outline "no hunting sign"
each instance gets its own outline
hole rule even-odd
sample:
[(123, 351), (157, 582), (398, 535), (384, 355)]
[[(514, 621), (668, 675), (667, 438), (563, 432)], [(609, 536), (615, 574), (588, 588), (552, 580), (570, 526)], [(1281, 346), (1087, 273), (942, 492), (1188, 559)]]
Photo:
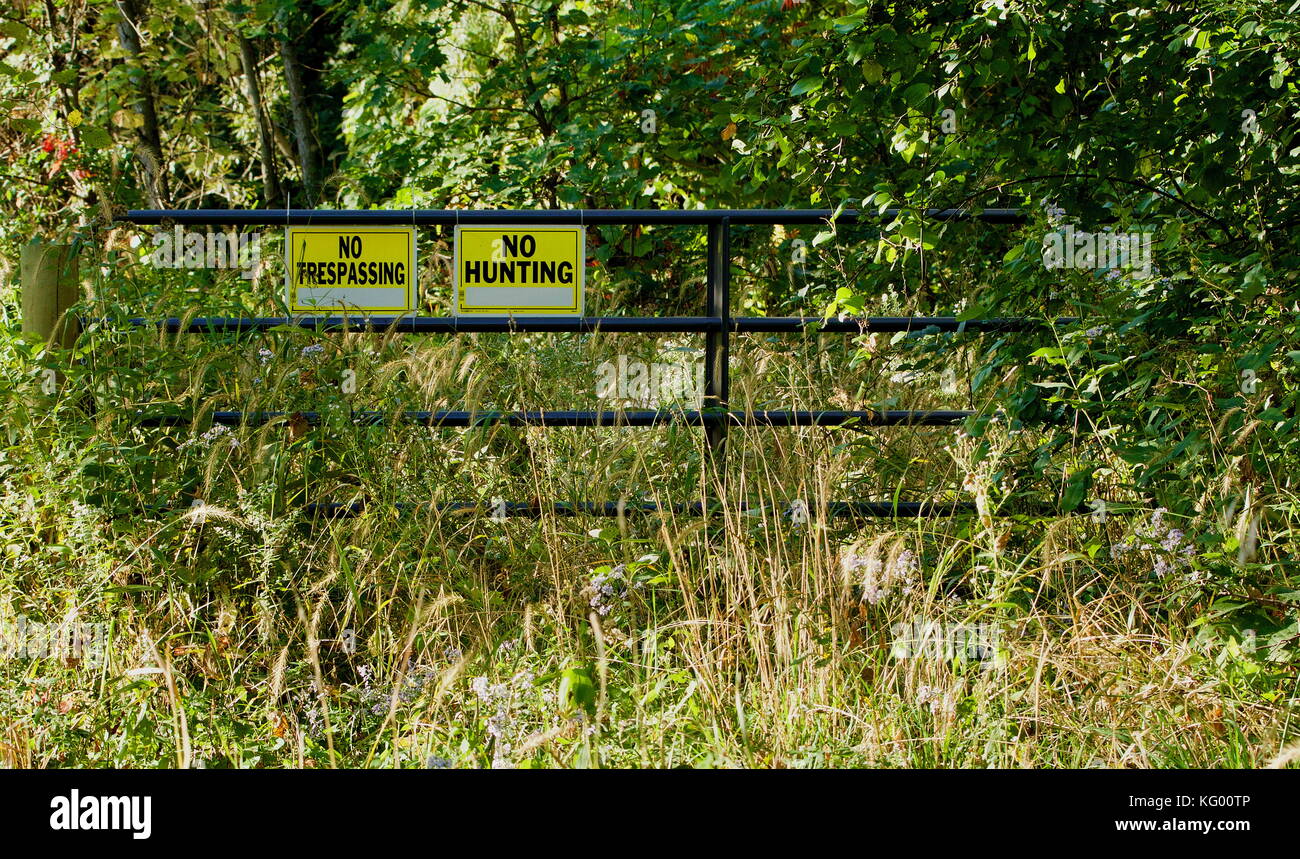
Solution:
[(582, 316), (585, 280), (585, 227), (579, 226), (456, 226), (455, 233), (453, 314), (457, 315), (496, 316), (537, 315), (560, 316)]

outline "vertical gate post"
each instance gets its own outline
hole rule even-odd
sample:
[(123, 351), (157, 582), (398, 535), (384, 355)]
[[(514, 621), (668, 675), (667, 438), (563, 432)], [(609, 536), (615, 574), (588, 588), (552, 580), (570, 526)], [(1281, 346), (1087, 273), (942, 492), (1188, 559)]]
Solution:
[[(707, 314), (721, 320), (720, 329), (706, 334), (705, 351), (705, 378), (703, 409), (729, 408), (730, 279), (730, 218), (724, 217), (708, 225)], [(718, 475), (719, 481), (724, 478), (725, 442), (728, 428), (725, 420), (715, 419), (704, 424), (709, 469)]]
[(22, 247), (20, 255), (20, 269), (22, 332), (41, 336), (51, 345), (68, 348), (73, 345), (79, 332), (78, 320), (67, 313), (79, 298), (77, 254), (71, 245), (41, 243), (37, 240)]

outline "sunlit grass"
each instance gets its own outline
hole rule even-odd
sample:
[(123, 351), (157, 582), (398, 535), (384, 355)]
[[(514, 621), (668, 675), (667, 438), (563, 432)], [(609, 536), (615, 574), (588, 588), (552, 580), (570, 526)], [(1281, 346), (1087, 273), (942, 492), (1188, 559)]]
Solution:
[[(277, 332), (243, 340), (104, 331), (94, 333), (54, 403), (40, 399), (16, 339), (5, 344), (7, 441), (0, 512), (0, 585), (7, 617), (110, 623), (105, 662), (8, 659), (0, 665), (0, 757), (9, 766), (686, 766), (1097, 767), (1264, 766), (1296, 735), (1294, 674), (1205, 620), (1211, 600), (1235, 593), (1232, 581), (1153, 581), (1149, 551), (1110, 561), (1098, 547), (1129, 534), (1141, 517), (1027, 517), (1019, 506), (1060, 487), (1020, 485), (1001, 467), (1034, 435), (993, 428), (979, 444), (953, 428), (734, 429), (723, 474), (712, 471), (699, 429), (427, 428), (400, 424), (355, 427), (349, 410), (596, 408), (594, 368), (621, 350), (653, 361), (657, 341), (628, 335), (412, 337)], [(874, 357), (846, 371), (855, 347), (844, 335), (736, 339), (734, 408), (896, 407), (980, 407), (932, 371), (897, 379), (904, 345), (877, 342)], [(899, 625), (917, 622), (997, 629), (993, 650), (973, 658), (896, 658)], [(829, 501), (895, 499), (976, 501), (978, 513), (946, 519), (826, 519)], [(496, 497), (522, 502), (655, 501), (666, 512), (607, 518), (553, 515), (493, 521)], [(264, 425), (210, 431), (202, 416), (223, 408), (289, 413)], [(135, 428), (131, 415), (167, 407), (202, 419), (192, 428)], [(868, 599), (865, 571), (901, 568), (904, 551), (916, 569)], [(336, 519), (304, 507), (316, 502), (365, 505), (360, 516)], [(709, 518), (673, 514), (670, 506), (708, 498), (720, 506)], [(295, 425), (298, 410), (324, 414), (320, 427)], [(342, 393), (342, 370), (356, 372), (356, 394)], [(789, 515), (794, 499), (806, 503), (808, 522)], [(478, 510), (439, 509), (450, 502), (478, 502)]]

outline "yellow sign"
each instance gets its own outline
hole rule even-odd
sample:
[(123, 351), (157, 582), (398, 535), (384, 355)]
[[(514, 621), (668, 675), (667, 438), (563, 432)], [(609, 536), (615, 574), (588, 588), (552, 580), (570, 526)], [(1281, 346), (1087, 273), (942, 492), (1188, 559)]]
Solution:
[(455, 230), (453, 314), (458, 315), (503, 316), (531, 315), (582, 316), (585, 279), (585, 226), (457, 226)]
[(286, 268), (287, 300), (292, 312), (331, 310), (405, 313), (416, 307), (416, 240), (414, 227), (287, 227), (286, 232)]

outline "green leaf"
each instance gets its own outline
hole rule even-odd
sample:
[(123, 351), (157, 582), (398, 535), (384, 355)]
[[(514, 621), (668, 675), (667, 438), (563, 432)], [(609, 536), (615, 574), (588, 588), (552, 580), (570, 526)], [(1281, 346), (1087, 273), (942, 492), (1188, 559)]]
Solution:
[(1079, 508), (1092, 484), (1095, 466), (1089, 466), (1071, 474), (1067, 481), (1065, 491), (1062, 498), (1062, 509), (1067, 511)]
[(824, 78), (819, 75), (810, 75), (799, 80), (792, 88), (790, 94), (794, 96), (802, 95), (820, 90), (824, 84)]
[(913, 84), (906, 89), (903, 94), (903, 100), (908, 106), (918, 107), (929, 97), (931, 90), (931, 86), (927, 83), (922, 82)]
[(86, 146), (93, 149), (105, 149), (110, 148), (113, 144), (112, 138), (105, 130), (95, 126), (82, 126), (79, 130), (80, 138), (81, 142)]
[(597, 697), (595, 685), (589, 672), (585, 669), (565, 669), (560, 675), (559, 699), (561, 706), (570, 709), (585, 709), (591, 716), (595, 714)]

